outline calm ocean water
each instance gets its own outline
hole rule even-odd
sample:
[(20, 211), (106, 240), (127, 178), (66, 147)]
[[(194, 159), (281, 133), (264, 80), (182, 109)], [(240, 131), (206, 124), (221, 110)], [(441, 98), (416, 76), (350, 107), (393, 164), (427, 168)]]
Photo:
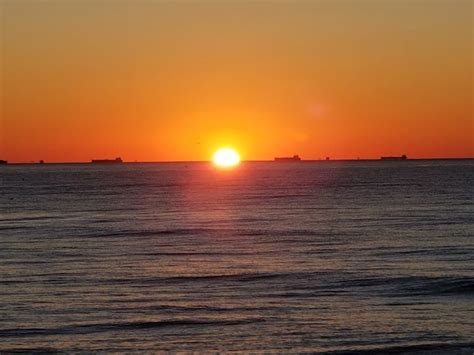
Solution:
[(86, 164), (68, 165), (14, 165), (0, 166), (0, 351), (26, 350), (31, 351), (148, 351), (171, 350), (207, 352), (214, 351), (273, 352), (411, 352), (472, 354), (474, 350), (474, 161), (459, 161), (244, 163), (234, 171), (219, 171), (204, 163), (130, 164), (107, 166)]

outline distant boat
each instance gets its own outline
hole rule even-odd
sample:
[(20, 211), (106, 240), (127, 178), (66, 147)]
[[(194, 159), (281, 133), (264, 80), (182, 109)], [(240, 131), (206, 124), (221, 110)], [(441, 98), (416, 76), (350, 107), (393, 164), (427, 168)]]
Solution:
[(0, 164), (3, 164), (4, 165), (8, 163), (6, 160), (0, 160)]
[(401, 155), (403, 156), (382, 156), (381, 159), (382, 160), (396, 161), (401, 160), (406, 160), (408, 159), (406, 155)]
[(122, 159), (119, 157), (115, 159), (100, 159), (92, 160), (91, 163), (98, 164), (118, 164), (123, 163)]
[(299, 155), (295, 155), (291, 157), (276, 157), (275, 156), (274, 161), (279, 162), (294, 162), (301, 161), (301, 157), (300, 159)]

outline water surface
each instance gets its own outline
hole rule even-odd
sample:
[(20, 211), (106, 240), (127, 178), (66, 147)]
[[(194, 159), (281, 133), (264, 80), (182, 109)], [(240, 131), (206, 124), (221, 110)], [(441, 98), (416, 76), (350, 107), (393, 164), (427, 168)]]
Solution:
[(86, 164), (64, 165), (7, 165), (0, 168), (0, 350), (119, 351), (139, 350), (316, 352), (429, 351), (472, 354), (474, 347), (474, 270), (473, 209), (474, 161), (244, 163), (233, 171), (220, 171), (204, 163), (130, 164), (106, 166)]

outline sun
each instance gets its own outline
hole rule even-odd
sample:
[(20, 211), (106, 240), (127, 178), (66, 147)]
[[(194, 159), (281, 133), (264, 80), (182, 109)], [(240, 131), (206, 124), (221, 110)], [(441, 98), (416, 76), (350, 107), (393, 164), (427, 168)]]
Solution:
[(237, 151), (231, 148), (220, 148), (214, 153), (213, 157), (213, 161), (214, 165), (220, 168), (231, 168), (237, 166), (240, 162), (240, 157)]

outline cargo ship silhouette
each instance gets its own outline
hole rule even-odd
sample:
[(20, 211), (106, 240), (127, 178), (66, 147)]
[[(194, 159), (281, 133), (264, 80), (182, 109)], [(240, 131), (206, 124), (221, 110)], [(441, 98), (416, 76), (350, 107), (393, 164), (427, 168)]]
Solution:
[(301, 161), (301, 157), (300, 159), (299, 155), (295, 155), (291, 157), (276, 157), (275, 156), (274, 161), (279, 162), (296, 162)]
[(96, 159), (91, 161), (91, 163), (96, 164), (118, 164), (123, 163), (122, 159), (119, 157), (115, 158), (117, 159)]
[(406, 160), (408, 159), (406, 155), (401, 155), (403, 156), (382, 156), (381, 159), (382, 160), (396, 161), (401, 160)]

